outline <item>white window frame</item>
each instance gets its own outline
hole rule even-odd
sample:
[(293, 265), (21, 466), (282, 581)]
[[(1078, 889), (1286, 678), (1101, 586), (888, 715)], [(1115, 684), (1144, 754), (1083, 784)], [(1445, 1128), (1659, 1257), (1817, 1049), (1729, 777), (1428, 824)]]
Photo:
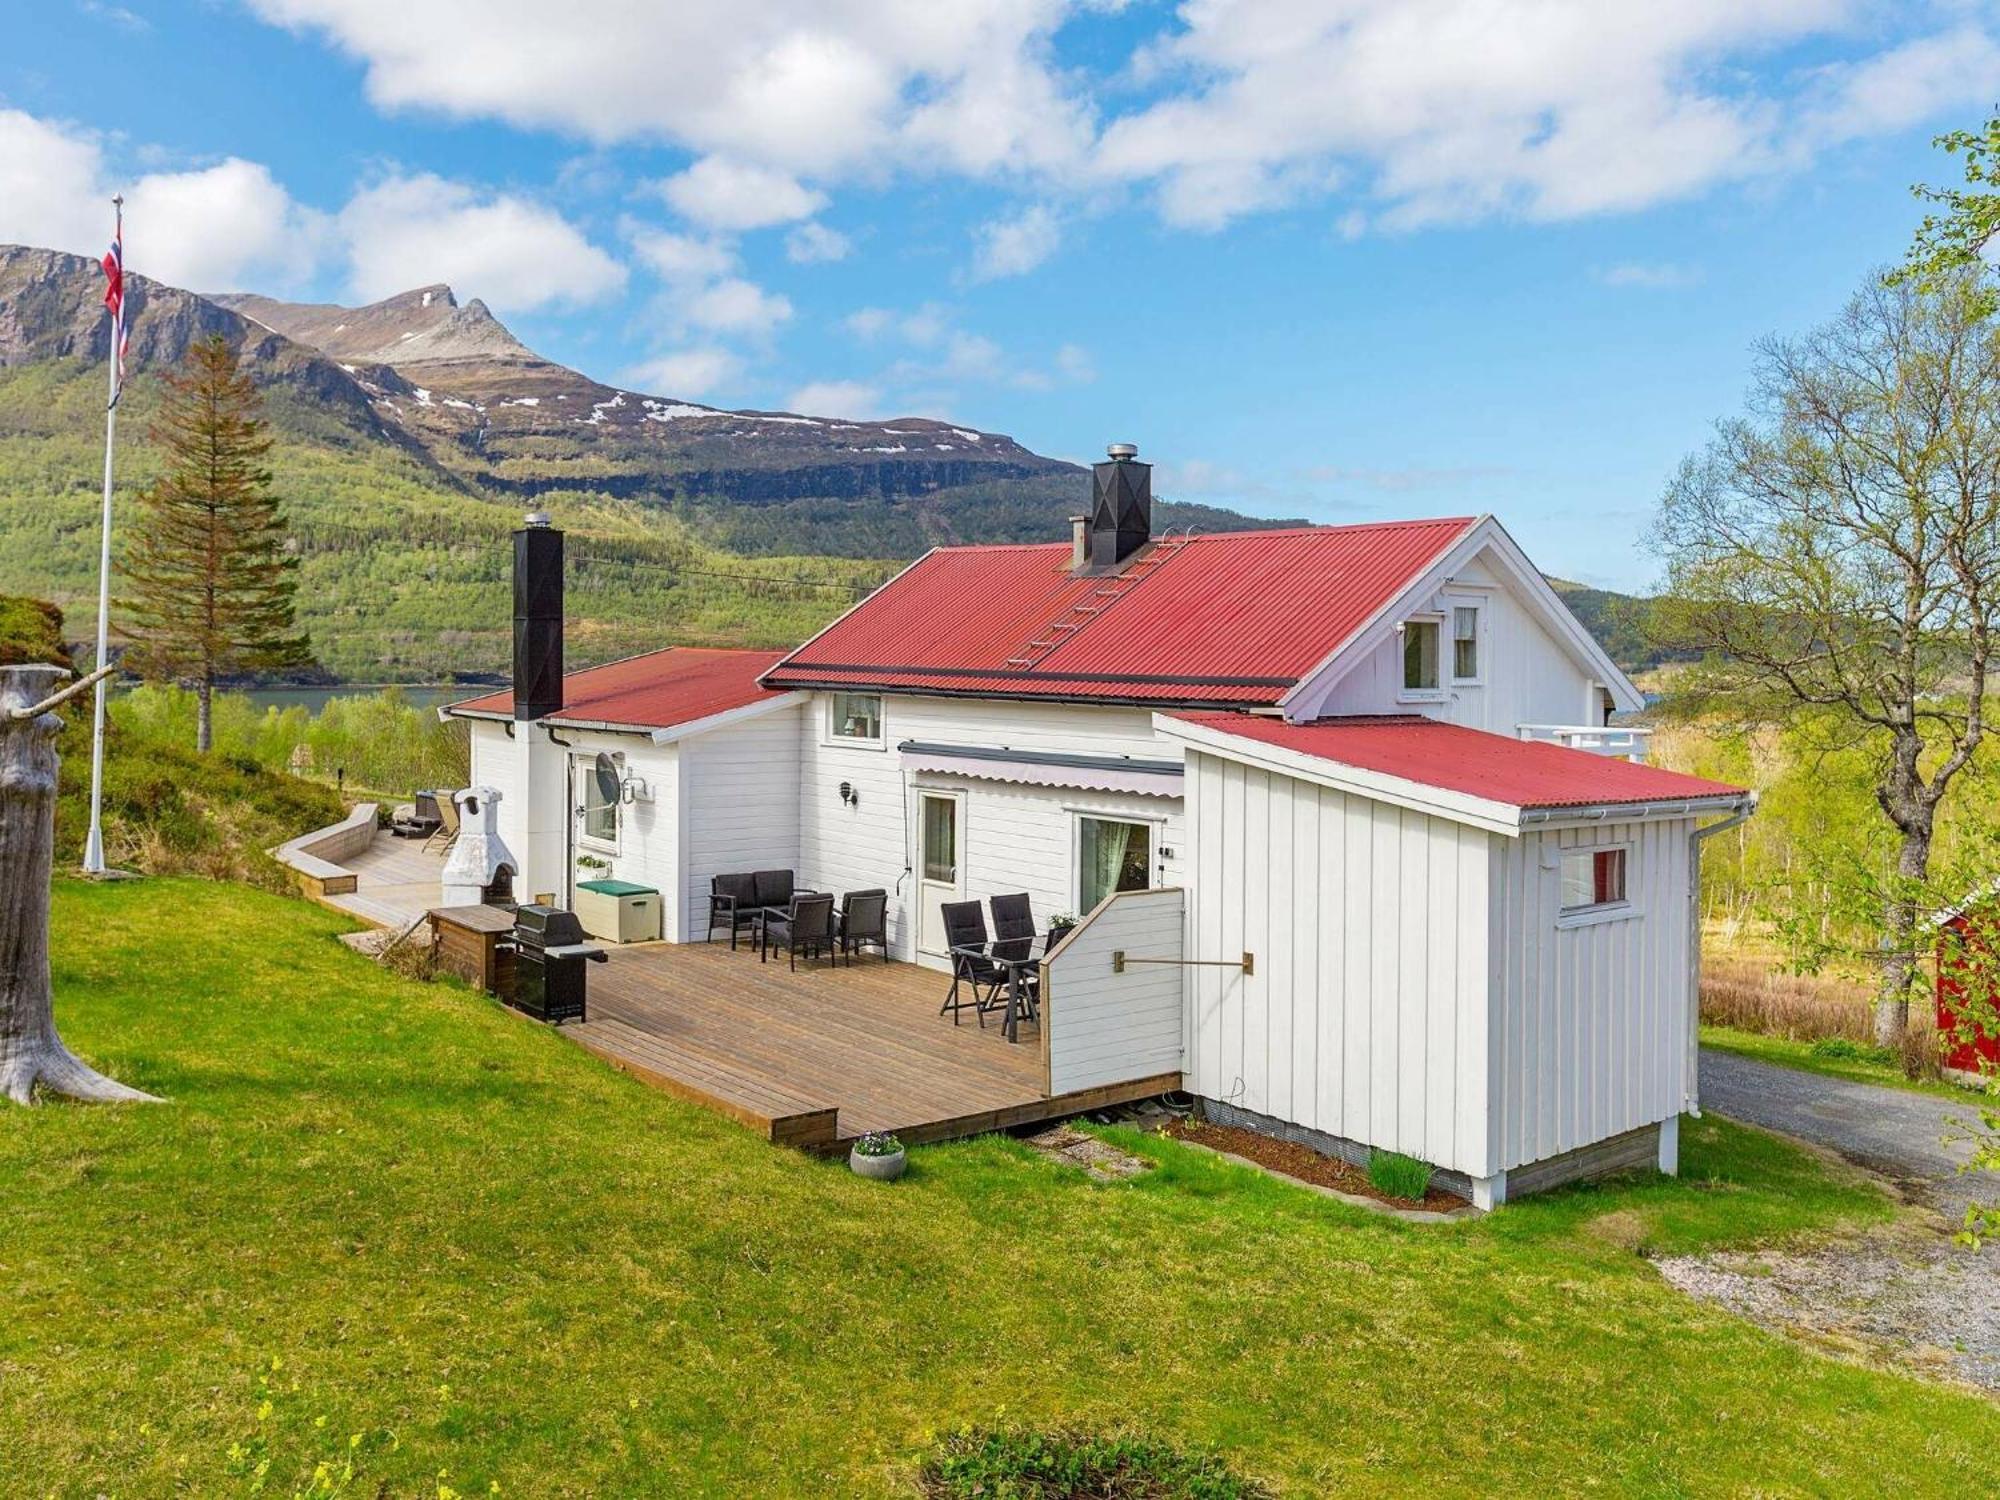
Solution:
[[(1441, 680), (1447, 680), (1452, 687), (1478, 687), (1486, 684), (1487, 644), (1487, 614), (1486, 601), (1479, 598), (1462, 597), (1449, 599), (1446, 604), (1447, 629), (1441, 639), (1441, 643), (1448, 654), (1446, 663), (1441, 663)], [(1460, 677), (1457, 672), (1457, 612), (1461, 610), (1470, 610), (1474, 618), (1472, 639), (1475, 656), (1475, 671), (1471, 676)]]
[[(1558, 849), (1555, 863), (1558, 909), (1557, 928), (1563, 930), (1613, 921), (1636, 919), (1641, 913), (1634, 907), (1631, 896), (1634, 867), (1634, 845), (1628, 841), (1611, 843), (1567, 846)], [(1589, 856), (1593, 861), (1598, 854), (1616, 852), (1623, 855), (1624, 895), (1616, 901), (1569, 907), (1562, 906), (1563, 864), (1572, 857)]]
[(1150, 883), (1161, 879), (1162, 847), (1168, 824), (1166, 818), (1125, 811), (1083, 806), (1072, 806), (1067, 809), (1071, 819), (1071, 831), (1068, 888), (1068, 910), (1080, 920), (1090, 914), (1082, 902), (1082, 870), (1081, 866), (1082, 822), (1087, 819), (1103, 822), (1120, 822), (1149, 827), (1148, 874), (1148, 889), (1156, 888)]
[[(1394, 635), (1395, 647), (1394, 671), (1397, 684), (1397, 702), (1428, 703), (1442, 702), (1448, 700), (1448, 616), (1434, 611), (1415, 613), (1405, 619)], [(1412, 688), (1405, 684), (1405, 660), (1408, 642), (1408, 628), (1413, 625), (1427, 625), (1435, 629), (1438, 648), (1436, 656), (1437, 686), (1430, 688)]]
[[(887, 746), (886, 695), (862, 690), (832, 689), (826, 691), (824, 709), (821, 722), (822, 743), (828, 746), (883, 751)], [(876, 714), (877, 734), (872, 737), (849, 736), (837, 732), (835, 703), (840, 696), (856, 696), (873, 698), (877, 706)]]
[[(576, 846), (580, 851), (616, 855), (622, 853), (622, 837), (625, 825), (623, 797), (611, 804), (614, 814), (614, 837), (608, 841), (589, 832), (588, 789), (595, 786), (594, 763), (594, 756), (572, 756), (570, 763), (571, 796), (581, 796), (580, 811), (573, 814), (577, 833)], [(584, 789), (578, 787), (579, 777), (584, 781)]]

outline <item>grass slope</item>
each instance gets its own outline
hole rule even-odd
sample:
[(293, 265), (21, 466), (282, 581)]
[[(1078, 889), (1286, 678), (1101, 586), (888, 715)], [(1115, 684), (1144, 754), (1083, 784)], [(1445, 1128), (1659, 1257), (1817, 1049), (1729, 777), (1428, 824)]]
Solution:
[(277, 1494), (359, 1438), (355, 1494), (472, 1495), (858, 1495), (906, 1493), (930, 1436), (973, 1422), (1118, 1426), (1222, 1454), (1288, 1495), (1474, 1492), (1966, 1494), (1988, 1481), (2000, 1410), (1970, 1396), (1825, 1358), (1681, 1297), (1632, 1252), (1751, 1241), (1887, 1216), (1887, 1200), (1770, 1138), (1704, 1120), (1685, 1132), (1687, 1178), (1562, 1193), (1473, 1224), (1418, 1229), (1347, 1208), (1173, 1144), (1116, 1133), (1161, 1166), (1137, 1183), (1100, 1188), (1002, 1138), (923, 1150), (893, 1188), (758, 1142), (740, 1128), (618, 1076), (568, 1042), (455, 985), (413, 986), (341, 949), (331, 913), (238, 886), (157, 881), (57, 890), (58, 1010), (72, 1044), (172, 1105), (0, 1112), (1, 1241), (0, 1456), (40, 1494), (246, 1493), (261, 1461)]

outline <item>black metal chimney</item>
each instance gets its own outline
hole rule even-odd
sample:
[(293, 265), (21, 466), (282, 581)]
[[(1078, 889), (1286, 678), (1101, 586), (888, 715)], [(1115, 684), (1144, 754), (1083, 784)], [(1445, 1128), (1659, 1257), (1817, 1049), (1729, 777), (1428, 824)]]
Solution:
[(1089, 564), (1095, 571), (1116, 567), (1151, 540), (1151, 465), (1137, 461), (1137, 446), (1129, 443), (1113, 443), (1106, 448), (1110, 460), (1093, 465), (1092, 505), (1089, 526)]
[(564, 637), (564, 532), (551, 526), (547, 513), (535, 510), (526, 517), (523, 526), (514, 532), (514, 622), (513, 673), (514, 720), (526, 722), (542, 718), (563, 709)]

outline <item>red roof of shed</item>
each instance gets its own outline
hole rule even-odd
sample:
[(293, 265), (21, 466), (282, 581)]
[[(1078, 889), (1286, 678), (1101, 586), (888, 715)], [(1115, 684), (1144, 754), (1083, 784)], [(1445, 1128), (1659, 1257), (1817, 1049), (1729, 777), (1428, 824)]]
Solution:
[(1157, 541), (1110, 575), (1073, 574), (1069, 544), (954, 547), (929, 553), (779, 664), (767, 680), (782, 686), (855, 686), (1023, 697), (1097, 698), (1160, 703), (1275, 703), (1477, 524), (1469, 517), (1438, 520), (1227, 533)]
[(1681, 801), (1743, 795), (1741, 787), (1545, 742), (1533, 742), (1419, 717), (1351, 717), (1296, 723), (1247, 714), (1205, 713), (1174, 716), (1188, 723), (1349, 767), (1523, 808), (1539, 808)]
[[(760, 685), (759, 679), (782, 656), (781, 652), (672, 647), (564, 675), (564, 708), (548, 719), (558, 724), (610, 724), (650, 729), (672, 728), (781, 695)], [(511, 690), (451, 705), (448, 711), (511, 717), (514, 708)]]

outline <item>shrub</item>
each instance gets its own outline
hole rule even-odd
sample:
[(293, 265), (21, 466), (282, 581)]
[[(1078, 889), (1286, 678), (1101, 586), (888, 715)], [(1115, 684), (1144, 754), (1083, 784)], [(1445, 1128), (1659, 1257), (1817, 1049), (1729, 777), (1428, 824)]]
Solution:
[(1864, 1061), (1886, 1064), (1892, 1060), (1887, 1049), (1864, 1045), (1845, 1036), (1821, 1037), (1812, 1043), (1809, 1050), (1814, 1057), (1833, 1060)]
[(1272, 1493), (1259, 1483), (1236, 1474), (1217, 1455), (1184, 1453), (1157, 1440), (1126, 1433), (1093, 1434), (1070, 1430), (989, 1429), (964, 1431), (941, 1441), (920, 1472), (921, 1491), (930, 1500), (1148, 1500), (1267, 1500)]
[(1429, 1187), (1433, 1169), (1422, 1161), (1394, 1152), (1377, 1150), (1371, 1153), (1368, 1165), (1368, 1175), (1371, 1185), (1387, 1196), (1415, 1201), (1423, 1198)]

